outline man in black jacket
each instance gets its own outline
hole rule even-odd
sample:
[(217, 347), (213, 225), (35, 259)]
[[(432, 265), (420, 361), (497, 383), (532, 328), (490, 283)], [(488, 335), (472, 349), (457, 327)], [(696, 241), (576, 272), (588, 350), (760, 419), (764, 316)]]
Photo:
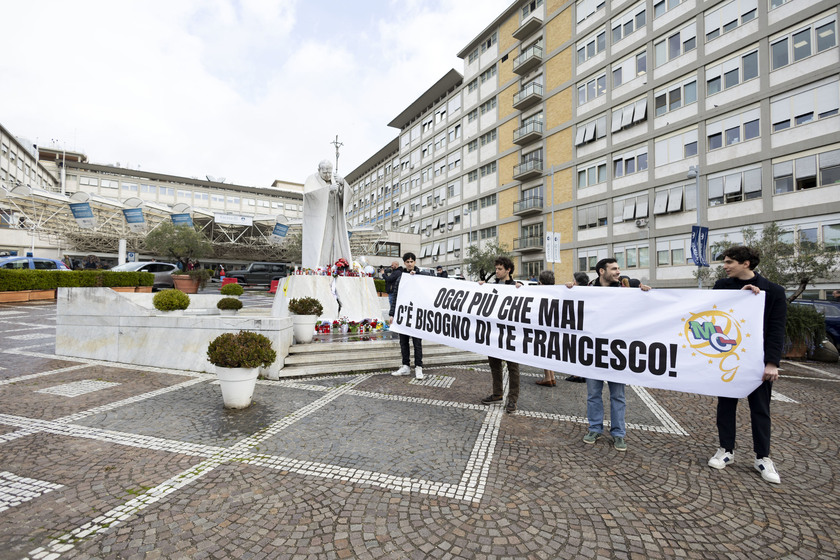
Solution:
[[(764, 364), (763, 383), (748, 396), (755, 455), (754, 467), (760, 472), (763, 479), (772, 483), (780, 484), (780, 478), (769, 455), (771, 429), (770, 406), (772, 382), (778, 379), (778, 370), (784, 345), (787, 304), (784, 289), (779, 285), (771, 282), (753, 271), (760, 261), (758, 251), (745, 246), (735, 246), (724, 251), (723, 267), (728, 278), (717, 280), (713, 289), (733, 289), (750, 290), (755, 294), (766, 291), (763, 322), (764, 336)], [(734, 461), (734, 447), (736, 431), (736, 413), (738, 398), (719, 397), (717, 408), (717, 426), (719, 434), (720, 447), (708, 463), (711, 468), (722, 469)]]
[(400, 267), (399, 262), (395, 260), (391, 264), (390, 269), (383, 269), (382, 275), (384, 280), (385, 280), (386, 292), (389, 298), (389, 307), (393, 308), (395, 304), (397, 291), (395, 285), (401, 273), (404, 269)]
[[(508, 414), (516, 411), (520, 384), (520, 369), (518, 363), (512, 362), (489, 356), (488, 361), (491, 370), (493, 393), (481, 400), (482, 404), (489, 405), (497, 403), (501, 404), (503, 400), (503, 363), (507, 364), (509, 379), (509, 387), (508, 398), (505, 409)], [(522, 284), (513, 280), (514, 264), (508, 257), (502, 256), (495, 259), (495, 282), (505, 284), (520, 286)], [(483, 280), (478, 284), (485, 284)]]
[[(421, 338), (403, 334), (399, 334), (402, 363), (401, 367), (392, 373), (393, 376), (404, 376), (410, 374), (410, 341), (413, 345), (414, 349), (415, 376), (416, 380), (423, 380), (422, 342)], [(402, 276), (404, 274), (435, 275), (430, 271), (422, 271), (416, 267), (416, 257), (414, 253), (408, 252), (403, 257), (405, 268), (399, 267), (392, 271), (388, 278), (393, 278), (393, 292), (388, 297), (392, 297), (389, 312), (392, 321), (396, 311), (396, 303)]]

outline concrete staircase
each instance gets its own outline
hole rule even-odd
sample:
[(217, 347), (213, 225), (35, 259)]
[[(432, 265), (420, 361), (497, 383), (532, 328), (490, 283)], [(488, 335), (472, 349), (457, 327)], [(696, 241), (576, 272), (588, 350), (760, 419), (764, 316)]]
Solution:
[[(370, 340), (331, 342), (321, 340), (307, 344), (295, 344), (290, 347), (290, 352), (285, 361), (285, 367), (279, 371), (280, 378), (328, 374), (397, 369), (401, 364), (399, 341), (395, 339), (372, 336)], [(486, 362), (486, 356), (423, 341), (423, 361), (424, 367), (432, 366)]]

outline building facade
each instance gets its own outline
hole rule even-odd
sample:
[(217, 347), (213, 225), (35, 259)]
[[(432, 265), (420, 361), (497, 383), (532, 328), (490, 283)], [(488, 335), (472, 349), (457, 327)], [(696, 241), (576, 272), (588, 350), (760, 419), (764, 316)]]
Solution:
[(776, 221), (793, 240), (818, 242), (840, 250), (840, 48), (837, 41), (837, 3), (832, 1), (780, 0), (582, 0), (578, 2), (532, 0), (513, 3), (457, 55), (464, 60), (463, 75), (452, 70), (389, 124), (400, 131), (397, 139), (348, 175), (355, 195), (347, 217), (354, 224), (381, 224), (388, 229), (421, 233), (421, 265), (441, 264), (451, 271), (459, 270), (466, 245), (496, 239), (515, 253), (518, 277), (531, 277), (548, 267), (563, 281), (579, 269), (591, 273), (598, 259), (614, 255), (625, 273), (658, 287), (696, 286), (690, 248), (691, 225), (710, 227), (709, 241), (740, 240), (742, 228)]

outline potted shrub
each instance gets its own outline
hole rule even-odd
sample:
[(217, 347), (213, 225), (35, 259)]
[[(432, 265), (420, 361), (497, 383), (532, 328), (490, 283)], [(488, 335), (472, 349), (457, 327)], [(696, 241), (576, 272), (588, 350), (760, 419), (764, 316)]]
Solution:
[(225, 333), (212, 340), (208, 346), (207, 355), (208, 361), (214, 365), (220, 382), (224, 405), (228, 408), (247, 408), (251, 403), (253, 394), (260, 367), (269, 367), (276, 359), (276, 351), (272, 348), (271, 341), (264, 335), (248, 331), (241, 331), (237, 333)]
[(323, 311), (323, 306), (316, 298), (308, 297), (301, 298), (293, 298), (289, 300), (288, 305), (289, 312), (292, 314), (294, 339), (298, 343), (307, 343), (311, 342), (314, 336), (315, 323)]
[(243, 307), (243, 303), (239, 299), (232, 297), (224, 297), (219, 300), (216, 305), (219, 310), (221, 315), (235, 315), (237, 311)]
[(811, 305), (802, 305), (794, 303), (788, 306), (785, 328), (785, 340), (786, 358), (806, 358), (812, 355), (817, 346), (821, 344), (825, 337), (825, 317)]
[(239, 283), (233, 282), (235, 283), (229, 283), (221, 287), (220, 292), (222, 295), (229, 296), (240, 296), (244, 294), (244, 289)]
[(174, 272), (172, 274), (173, 282), (176, 288), (186, 293), (198, 293), (199, 289), (204, 289), (208, 280), (212, 277), (213, 272), (209, 269), (200, 268), (188, 271)]
[(153, 306), (160, 311), (173, 313), (171, 314), (181, 313), (190, 306), (190, 297), (185, 293), (176, 289), (169, 289), (158, 292), (153, 298)]

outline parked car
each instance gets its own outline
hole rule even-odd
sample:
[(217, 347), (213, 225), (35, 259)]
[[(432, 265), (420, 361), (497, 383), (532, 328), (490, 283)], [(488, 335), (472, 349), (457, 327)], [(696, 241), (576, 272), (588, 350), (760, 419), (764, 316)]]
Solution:
[(813, 306), (819, 312), (825, 315), (826, 333), (836, 348), (840, 343), (840, 302), (828, 300), (809, 300), (797, 299), (792, 302), (792, 305), (800, 305)]
[(242, 270), (228, 271), (225, 278), (235, 278), (239, 284), (248, 285), (269, 285), (273, 279), (286, 276), (287, 272), (287, 265), (282, 263), (258, 262), (250, 263), (247, 268)]
[(126, 271), (149, 272), (154, 274), (154, 278), (153, 291), (170, 288), (174, 288), (174, 283), (171, 273), (178, 270), (176, 264), (161, 262), (151, 261), (149, 262), (131, 262), (116, 266), (111, 269), (113, 271)]
[(22, 269), (45, 270), (63, 270), (68, 271), (70, 270), (63, 261), (54, 259), (35, 257), (13, 256), (0, 259), (0, 268), (5, 269)]

